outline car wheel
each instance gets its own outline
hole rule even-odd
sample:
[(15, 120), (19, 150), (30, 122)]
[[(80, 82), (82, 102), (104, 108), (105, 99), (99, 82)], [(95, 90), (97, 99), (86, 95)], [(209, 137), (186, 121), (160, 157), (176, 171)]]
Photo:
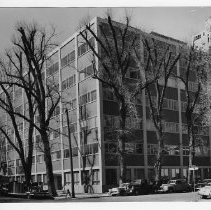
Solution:
[(202, 198), (205, 199), (208, 197), (204, 195), (203, 194)]
[(134, 192), (136, 196), (139, 195), (139, 191), (138, 190), (134, 190), (136, 191)]
[(169, 189), (169, 193), (173, 193), (175, 191), (172, 189), (173, 188)]

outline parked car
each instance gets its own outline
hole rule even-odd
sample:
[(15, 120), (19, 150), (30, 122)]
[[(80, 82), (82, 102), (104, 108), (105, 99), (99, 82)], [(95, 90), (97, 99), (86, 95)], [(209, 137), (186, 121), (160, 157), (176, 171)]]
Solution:
[(8, 184), (2, 184), (0, 187), (0, 195), (7, 195), (9, 190), (8, 189)]
[(137, 179), (139, 180), (135, 180), (130, 183), (129, 188), (130, 189), (129, 194), (134, 195), (145, 194), (149, 194), (150, 192), (150, 186), (146, 180)]
[(202, 188), (206, 186), (206, 183), (197, 183), (195, 186), (195, 191), (198, 191)]
[(27, 193), (28, 198), (35, 199), (48, 199), (53, 200), (54, 198), (52, 195), (45, 191), (43, 191), (43, 189), (39, 186), (32, 186), (31, 190), (32, 191), (28, 192)]
[(173, 179), (175, 180), (171, 180), (166, 184), (162, 184), (159, 190), (157, 191), (160, 192), (164, 193), (167, 192), (171, 193), (174, 192), (181, 192), (185, 191), (187, 192), (191, 191), (191, 186), (189, 185), (185, 179)]
[(198, 194), (203, 198), (211, 198), (211, 184), (209, 183), (210, 184), (206, 184), (205, 186), (200, 189), (199, 188)]
[(110, 188), (108, 194), (112, 196), (127, 195), (130, 190), (129, 187), (130, 183), (122, 183), (119, 187), (115, 187), (111, 189)]
[(129, 183), (123, 183), (118, 187), (114, 187), (116, 188), (109, 189), (109, 195), (113, 196), (122, 195), (131, 195), (148, 194), (150, 191), (150, 186), (146, 180), (138, 179), (133, 181), (132, 181)]
[(211, 179), (205, 179), (201, 182), (204, 183), (211, 183)]

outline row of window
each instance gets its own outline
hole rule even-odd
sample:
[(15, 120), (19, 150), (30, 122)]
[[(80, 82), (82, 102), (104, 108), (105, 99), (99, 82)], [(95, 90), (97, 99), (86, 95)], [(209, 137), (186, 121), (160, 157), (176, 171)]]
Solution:
[(48, 68), (47, 68), (46, 72), (47, 76), (52, 75), (58, 71), (59, 69), (59, 63), (57, 62), (55, 63)]
[[(70, 133), (74, 133), (77, 132), (77, 123), (71, 123), (70, 126)], [(67, 136), (68, 134), (68, 126), (64, 126), (63, 128), (63, 132), (62, 133)]]
[[(71, 176), (70, 172), (66, 172), (64, 176), (65, 180), (65, 184), (70, 184), (71, 182)], [(74, 182), (75, 184), (79, 184), (79, 172), (78, 171), (74, 171)]]
[[(164, 122), (163, 127), (164, 132), (173, 133), (179, 133), (179, 123), (171, 122)], [(198, 135), (209, 136), (209, 129), (210, 128), (206, 127), (195, 126), (195, 131), (197, 131)], [(187, 124), (182, 124), (182, 132), (183, 134), (187, 134), (188, 132), (187, 128)], [(149, 130), (154, 130), (154, 126), (152, 122), (150, 120), (147, 128)]]
[(60, 128), (59, 128), (52, 130), (50, 133), (50, 138), (49, 136), (50, 140), (52, 140), (58, 138), (60, 135)]
[[(72, 157), (78, 156), (78, 148), (77, 147), (73, 147), (72, 150)], [(64, 149), (64, 158), (69, 158), (70, 156), (70, 150), (68, 149)]]
[[(125, 149), (126, 153), (131, 154), (143, 154), (143, 144), (137, 143), (125, 143)], [(105, 143), (105, 152), (108, 153), (117, 153), (117, 144), (115, 143), (109, 142), (111, 143)]]
[(198, 89), (198, 84), (194, 82), (190, 82), (189, 80), (188, 85), (189, 91), (196, 92)]
[(80, 105), (85, 105), (83, 104), (89, 103), (95, 101), (97, 97), (96, 92), (96, 90), (94, 90), (92, 91), (87, 93), (83, 95), (81, 95), (79, 99)]
[(62, 82), (62, 91), (71, 87), (76, 84), (76, 76), (74, 73), (74, 75), (68, 78), (63, 81)]
[[(166, 145), (165, 144), (163, 153), (166, 155), (178, 155), (179, 157), (180, 153), (180, 147), (176, 145)], [(195, 148), (195, 155), (198, 156), (208, 156), (208, 148), (205, 146), (198, 146), (196, 147)], [(149, 155), (153, 155), (157, 154), (157, 145), (155, 144), (148, 144), (148, 153)], [(183, 156), (188, 156), (189, 154), (189, 146), (183, 146), (182, 148), (183, 152)]]
[(73, 99), (69, 101), (68, 106), (66, 105), (68, 104), (63, 104), (63, 113), (65, 113), (67, 106), (69, 109), (70, 110), (76, 109), (76, 99)]
[(52, 115), (52, 117), (58, 116), (60, 113), (60, 106), (58, 106), (60, 105), (56, 106)]
[[(126, 143), (125, 146), (125, 150), (127, 154), (143, 154), (143, 144), (139, 143)], [(165, 145), (163, 153), (167, 155), (180, 155), (180, 147), (176, 145)], [(208, 148), (205, 146), (199, 146), (195, 148), (195, 155), (198, 156), (208, 156)], [(106, 143), (105, 146), (105, 152), (108, 153), (117, 153), (117, 144), (115, 143)], [(148, 155), (156, 155), (157, 153), (157, 144), (148, 144), (147, 147), (147, 151)], [(187, 146), (183, 146), (183, 154), (184, 156), (188, 156), (189, 154), (189, 147)]]
[(87, 155), (94, 154), (98, 153), (98, 149), (99, 145), (98, 143), (93, 143), (95, 144), (90, 144), (82, 145), (81, 147), (81, 151), (82, 155)]
[(94, 71), (93, 70), (93, 66), (91, 65), (83, 69), (79, 72), (79, 80), (81, 81), (90, 76), (93, 75)]
[(73, 49), (73, 51), (66, 55), (65, 57), (61, 58), (61, 66), (62, 68), (66, 66), (70, 63), (74, 61), (75, 59), (75, 52)]
[[(81, 44), (78, 48), (78, 56), (80, 56), (84, 54), (88, 51), (90, 50), (90, 48), (88, 44), (86, 43)], [(89, 39), (89, 42), (93, 48), (95, 46), (95, 42), (94, 37), (93, 37)]]
[[(104, 116), (104, 128), (106, 129), (115, 128), (119, 128), (120, 126), (120, 118), (119, 116), (105, 115)], [(126, 119), (126, 126), (127, 128), (142, 129), (142, 124), (140, 120), (141, 119), (130, 118), (129, 115)]]

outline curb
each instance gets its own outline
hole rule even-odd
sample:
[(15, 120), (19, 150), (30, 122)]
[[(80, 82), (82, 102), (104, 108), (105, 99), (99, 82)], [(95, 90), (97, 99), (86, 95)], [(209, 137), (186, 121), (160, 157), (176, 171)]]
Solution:
[(69, 199), (75, 199), (73, 200), (78, 199), (83, 199), (98, 198), (105, 197), (109, 197), (109, 195), (107, 194), (104, 194), (100, 195), (86, 195), (88, 196), (84, 195), (86, 196), (80, 195), (82, 196), (79, 195), (78, 197), (77, 194), (75, 198), (68, 197), (70, 198), (66, 198), (66, 196), (58, 196), (53, 198), (56, 200), (61, 200), (66, 199), (64, 200)]

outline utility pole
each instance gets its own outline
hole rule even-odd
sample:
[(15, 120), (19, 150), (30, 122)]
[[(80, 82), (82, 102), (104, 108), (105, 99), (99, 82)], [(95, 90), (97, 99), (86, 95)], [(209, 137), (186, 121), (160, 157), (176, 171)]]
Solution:
[(69, 146), (70, 158), (70, 162), (71, 178), (72, 181), (71, 182), (72, 198), (75, 198), (74, 182), (74, 178), (73, 165), (72, 151), (71, 142), (71, 134), (70, 129), (69, 116), (67, 107), (65, 111), (66, 113), (67, 122), (68, 130), (68, 134)]

